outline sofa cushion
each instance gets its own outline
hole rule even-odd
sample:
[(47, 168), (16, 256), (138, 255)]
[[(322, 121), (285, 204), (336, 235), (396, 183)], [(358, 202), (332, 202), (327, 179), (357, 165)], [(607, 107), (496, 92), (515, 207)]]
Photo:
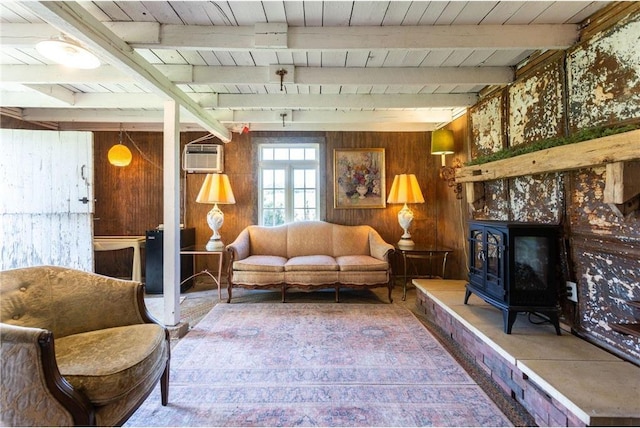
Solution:
[(255, 255), (271, 255), (283, 257), (287, 257), (287, 231), (288, 233), (287, 225), (283, 225), (271, 227), (253, 225), (248, 227), (250, 242), (250, 254)]
[(336, 261), (339, 267), (340, 271), (386, 271), (389, 266), (387, 262), (365, 255), (352, 255), (348, 256), (341, 256), (336, 258)]
[(278, 272), (283, 272), (287, 259), (283, 257), (272, 255), (253, 255), (244, 259), (233, 262), (233, 269), (240, 271)]
[(333, 248), (331, 254), (335, 257), (350, 255), (371, 255), (370, 251), (369, 232), (372, 227), (365, 225), (355, 226), (333, 225)]
[(138, 324), (77, 334), (55, 339), (55, 353), (60, 373), (72, 386), (86, 394), (91, 402), (98, 405), (104, 405), (119, 399), (146, 381), (149, 376), (155, 376), (165, 363), (168, 353), (165, 331), (159, 324)]
[(300, 256), (325, 255), (333, 256), (333, 224), (319, 221), (302, 221), (288, 224), (287, 247), (287, 254), (288, 258)]
[(339, 267), (336, 261), (333, 257), (325, 255), (313, 255), (309, 256), (303, 256), (293, 257), (285, 263), (285, 271), (338, 271)]

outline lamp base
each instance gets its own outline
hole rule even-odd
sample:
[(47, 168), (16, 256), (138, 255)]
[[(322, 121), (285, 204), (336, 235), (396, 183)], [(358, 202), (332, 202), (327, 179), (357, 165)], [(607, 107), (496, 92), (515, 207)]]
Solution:
[(205, 247), (207, 251), (220, 251), (224, 250), (225, 246), (223, 242), (219, 239), (215, 239), (211, 238), (207, 243)]
[(398, 247), (403, 248), (413, 248), (415, 245), (414, 241), (410, 238), (402, 238), (397, 242)]

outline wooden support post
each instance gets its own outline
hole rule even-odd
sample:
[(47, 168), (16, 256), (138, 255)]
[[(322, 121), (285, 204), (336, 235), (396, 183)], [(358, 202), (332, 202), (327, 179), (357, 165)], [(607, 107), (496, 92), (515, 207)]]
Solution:
[(630, 161), (626, 162), (620, 162), (610, 163), (606, 165), (605, 187), (604, 192), (603, 199), (617, 215), (623, 217), (636, 210), (640, 209), (640, 161)]

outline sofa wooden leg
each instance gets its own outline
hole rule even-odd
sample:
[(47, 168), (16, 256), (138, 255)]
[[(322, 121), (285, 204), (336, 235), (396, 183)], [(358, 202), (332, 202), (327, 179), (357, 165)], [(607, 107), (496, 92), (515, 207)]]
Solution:
[(169, 382), (170, 360), (168, 360), (164, 371), (162, 375), (160, 383), (161, 389), (161, 402), (162, 406), (166, 406), (168, 403), (169, 386)]
[(339, 295), (340, 287), (335, 287), (335, 299), (336, 303), (339, 303), (340, 299)]
[(393, 285), (389, 285), (388, 288), (388, 294), (389, 302), (392, 303), (393, 303), (392, 295)]
[(281, 288), (281, 292), (282, 298), (281, 296), (282, 302), (282, 303), (286, 303), (286, 285), (283, 284)]
[(228, 294), (227, 303), (229, 303), (231, 302), (232, 294), (232, 286), (230, 283), (227, 288)]

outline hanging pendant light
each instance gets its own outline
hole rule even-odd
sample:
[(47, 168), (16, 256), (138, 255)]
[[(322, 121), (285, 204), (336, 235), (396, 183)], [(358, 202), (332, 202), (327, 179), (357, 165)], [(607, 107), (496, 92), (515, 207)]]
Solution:
[(122, 135), (123, 131), (121, 127), (120, 134), (119, 143), (111, 147), (108, 153), (108, 159), (111, 164), (115, 166), (122, 167), (128, 166), (132, 160), (132, 154), (128, 147), (122, 144)]

